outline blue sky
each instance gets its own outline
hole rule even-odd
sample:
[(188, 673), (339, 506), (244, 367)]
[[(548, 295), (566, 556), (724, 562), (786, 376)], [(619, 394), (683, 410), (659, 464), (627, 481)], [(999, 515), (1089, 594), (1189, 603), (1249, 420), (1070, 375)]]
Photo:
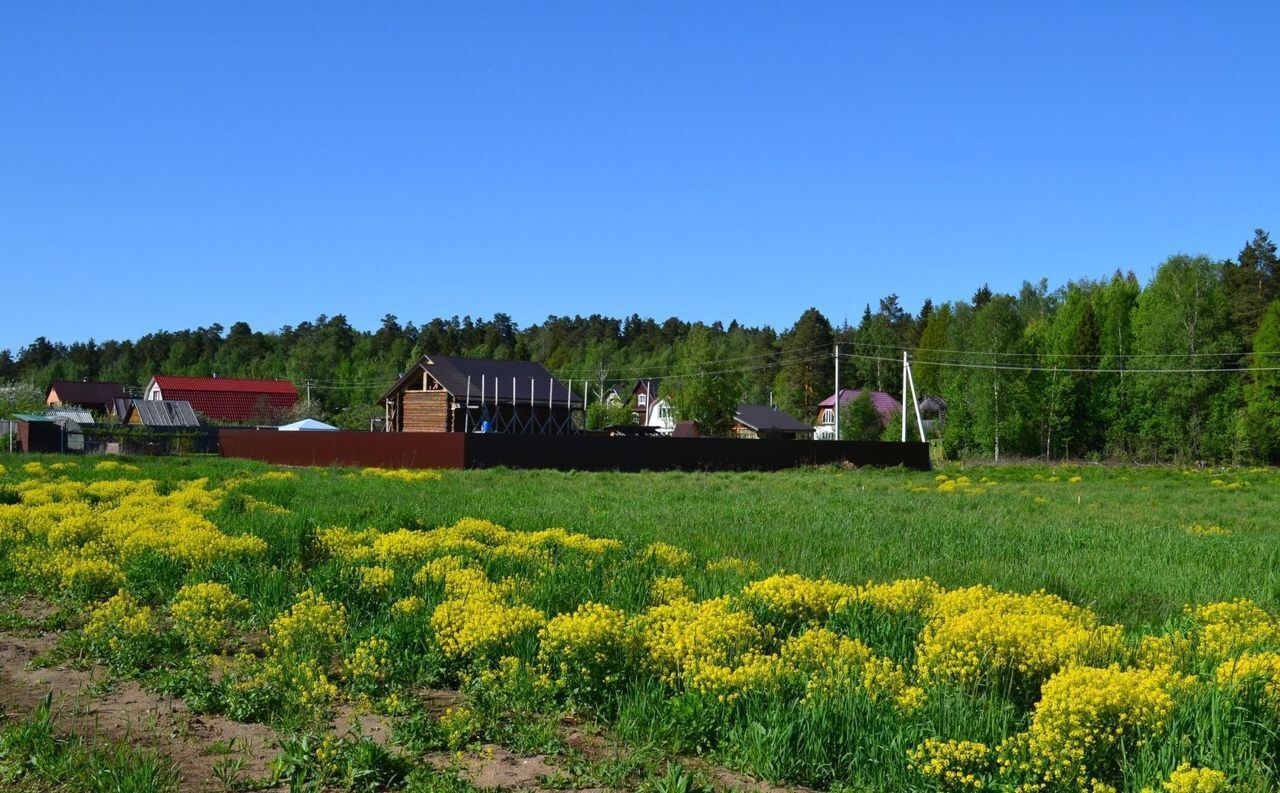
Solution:
[(1273, 52), (1280, 4), (1268, 3), (478, 3), (273, 4), (5, 4), (0, 11), (0, 278), (15, 297), (0, 310), (0, 347), (18, 348), (39, 334), (61, 340), (135, 337), (149, 331), (246, 320), (261, 330), (343, 312), (359, 327), (374, 327), (386, 312), (407, 320), (506, 311), (523, 327), (553, 314), (631, 314), (788, 326), (811, 304), (838, 322), (891, 291), (913, 312), (924, 298), (965, 299), (982, 281), (1001, 291), (1046, 275), (1052, 284), (1131, 268), (1145, 280), (1160, 261), (1177, 251), (1232, 257), (1259, 225), (1280, 234), (1280, 64)]

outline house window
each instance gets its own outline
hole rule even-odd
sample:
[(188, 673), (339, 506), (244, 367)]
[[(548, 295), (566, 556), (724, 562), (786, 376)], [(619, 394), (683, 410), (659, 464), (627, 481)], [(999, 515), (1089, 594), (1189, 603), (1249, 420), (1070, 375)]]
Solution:
[(661, 420), (666, 421), (671, 419), (671, 411), (670, 406), (666, 404), (661, 404), (658, 409), (658, 416)]
[(647, 407), (647, 394), (643, 393), (639, 393), (637, 396), (637, 407)]
[(822, 411), (820, 423), (825, 424), (834, 424), (834, 412), (832, 408), (827, 408)]

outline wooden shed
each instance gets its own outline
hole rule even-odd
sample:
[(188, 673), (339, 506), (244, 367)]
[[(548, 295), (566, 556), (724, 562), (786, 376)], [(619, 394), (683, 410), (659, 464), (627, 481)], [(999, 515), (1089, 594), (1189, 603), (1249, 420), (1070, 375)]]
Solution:
[(583, 399), (536, 363), (427, 355), (423, 357), (379, 399), (385, 410), (384, 429), (389, 432), (486, 432), (532, 434), (568, 434), (581, 431)]

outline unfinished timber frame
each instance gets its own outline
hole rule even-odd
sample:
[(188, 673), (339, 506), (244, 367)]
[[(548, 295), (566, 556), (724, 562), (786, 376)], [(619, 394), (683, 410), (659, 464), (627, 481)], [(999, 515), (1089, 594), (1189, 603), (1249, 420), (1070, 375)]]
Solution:
[(558, 435), (579, 433), (584, 425), (583, 398), (573, 394), (571, 386), (558, 381), (539, 365), (531, 362), (504, 361), (424, 355), (382, 398), (386, 432), (441, 432)]

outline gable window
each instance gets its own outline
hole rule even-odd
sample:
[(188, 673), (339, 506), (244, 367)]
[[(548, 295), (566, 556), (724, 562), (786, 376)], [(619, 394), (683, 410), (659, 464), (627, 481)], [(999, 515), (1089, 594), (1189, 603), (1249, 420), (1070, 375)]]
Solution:
[(822, 411), (820, 419), (820, 423), (825, 424), (834, 424), (834, 412), (832, 408), (827, 408)]
[(642, 392), (637, 395), (637, 406), (642, 407), (647, 407), (647, 394)]
[(671, 409), (669, 405), (665, 404), (661, 404), (658, 409), (658, 416), (662, 421), (671, 420)]

